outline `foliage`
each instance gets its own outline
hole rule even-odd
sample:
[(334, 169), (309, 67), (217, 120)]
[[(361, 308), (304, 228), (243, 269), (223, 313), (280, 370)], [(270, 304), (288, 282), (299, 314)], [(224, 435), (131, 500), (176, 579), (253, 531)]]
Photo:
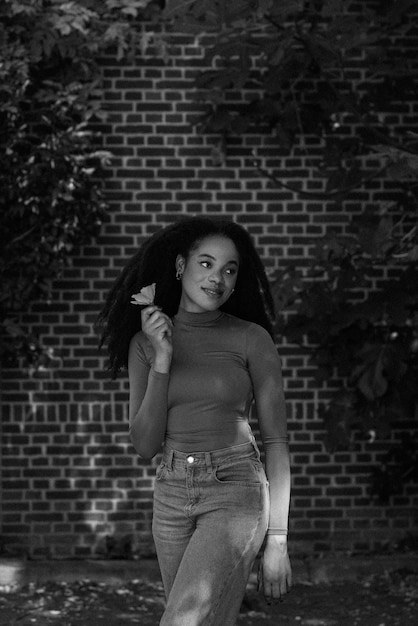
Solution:
[[(391, 428), (407, 430), (417, 415), (418, 399), (418, 226), (416, 197), (412, 195), (410, 204), (401, 211), (397, 203), (380, 214), (381, 207), (365, 210), (358, 218), (351, 221), (351, 233), (343, 235), (330, 233), (316, 242), (316, 256), (306, 272), (290, 267), (277, 273), (274, 287), (277, 303), (285, 309), (293, 308), (294, 313), (282, 319), (278, 329), (291, 341), (309, 349), (316, 368), (316, 379), (319, 387), (325, 383), (332, 392), (331, 401), (319, 406), (319, 415), (323, 418), (326, 429), (325, 443), (330, 452), (351, 447), (355, 433), (360, 431), (361, 437), (371, 445), (379, 438), (391, 439)], [(372, 471), (371, 494), (385, 504), (391, 495), (402, 492), (405, 482), (418, 480), (416, 444), (409, 434), (400, 438), (400, 444), (391, 445), (378, 466)]]
[(47, 362), (49, 357), (36, 338), (15, 323), (15, 314), (26, 310), (33, 301), (40, 298), (48, 299), (51, 279), (59, 275), (74, 250), (95, 235), (106, 216), (106, 208), (98, 176), (102, 165), (109, 155), (100, 150), (97, 136), (93, 131), (94, 123), (103, 122), (100, 97), (100, 72), (97, 60), (99, 53), (113, 44), (119, 59), (133, 46), (141, 44), (139, 29), (131, 29), (131, 23), (152, 14), (156, 7), (150, 0), (94, 0), (62, 2), (58, 0), (0, 0), (0, 275), (1, 279), (0, 320), (3, 329), (0, 353), (3, 361), (12, 362), (22, 354), (31, 365)]
[[(329, 405), (319, 408), (327, 426), (327, 444), (330, 451), (351, 445), (353, 426), (361, 427), (368, 441), (388, 433), (390, 423), (403, 417), (413, 419), (417, 402), (418, 358), (418, 135), (410, 128), (396, 126), (390, 116), (391, 108), (407, 110), (407, 103), (417, 101), (417, 64), (414, 43), (416, 4), (413, 0), (349, 2), (338, 0), (283, 0), (237, 0), (233, 2), (197, 0), (184, 3), (169, 2), (165, 14), (173, 29), (205, 35), (207, 69), (196, 77), (200, 97), (208, 103), (208, 111), (200, 123), (202, 128), (221, 137), (213, 153), (218, 164), (227, 158), (228, 138), (250, 132), (268, 132), (271, 136), (270, 147), (276, 145), (277, 173), (263, 166), (263, 154), (252, 153), (253, 166), (276, 187), (292, 191), (301, 199), (328, 202), (331, 210), (344, 212), (351, 193), (362, 188), (369, 189), (368, 199), (373, 198), (373, 182), (379, 180), (380, 198), (367, 207), (354, 199), (361, 215), (347, 220), (346, 231), (330, 232), (314, 242), (316, 251), (302, 268), (289, 266), (276, 274), (274, 287), (277, 303), (286, 314), (278, 330), (311, 351), (319, 381), (328, 382), (335, 391)], [(281, 156), (304, 158), (324, 186), (322, 191), (297, 190), (286, 180), (293, 173), (280, 168)], [(305, 146), (315, 136), (318, 156), (314, 159)], [(245, 90), (247, 104), (238, 104), (233, 92)]]
[[(413, 154), (404, 149), (403, 141), (391, 136), (382, 114), (393, 99), (397, 101), (416, 92), (415, 74), (417, 64), (393, 45), (395, 40), (413, 38), (414, 20), (412, 16), (415, 0), (350, 2), (339, 0), (287, 0), (281, 3), (270, 0), (237, 0), (233, 2), (197, 0), (186, 2), (169, 2), (164, 15), (173, 21), (171, 30), (211, 34), (205, 42), (206, 61), (211, 68), (196, 77), (202, 98), (210, 104), (202, 125), (209, 132), (222, 134), (219, 147), (225, 146), (229, 136), (265, 128), (276, 138), (277, 148), (288, 151), (307, 134), (316, 133), (324, 140), (323, 160), (324, 168), (323, 174), (328, 175), (326, 190), (340, 192), (357, 187), (371, 172), (362, 170), (361, 156), (380, 150), (388, 156), (388, 145), (394, 150), (392, 169), (398, 168), (398, 174), (416, 176), (417, 162)], [(236, 99), (230, 97), (232, 91), (248, 91), (248, 104), (236, 104)], [(357, 124), (355, 136), (340, 131), (347, 130), (346, 124)], [(353, 65), (359, 68), (360, 75), (352, 79)]]
[[(316, 263), (311, 266), (305, 278), (297, 268), (283, 270), (276, 275), (275, 292), (280, 305), (285, 308), (298, 301), (297, 311), (281, 328), (290, 341), (303, 344), (307, 338), (312, 350), (318, 382), (339, 379), (340, 384), (330, 403), (319, 410), (328, 428), (328, 447), (332, 450), (350, 445), (353, 426), (360, 426), (369, 441), (388, 434), (390, 426), (396, 420), (413, 419), (418, 396), (418, 265), (415, 259), (418, 247), (416, 213), (411, 211), (411, 221), (416, 220), (405, 236), (399, 224), (395, 224), (390, 213), (382, 215), (363, 214), (352, 224), (353, 232), (348, 236), (330, 234), (317, 242)], [(388, 275), (385, 279), (380, 276), (383, 267)]]
[[(417, 347), (417, 305), (416, 286), (418, 255), (417, 218), (418, 137), (411, 129), (398, 127), (391, 121), (390, 110), (417, 100), (416, 55), (405, 53), (413, 49), (415, 0), (367, 0), (361, 3), (338, 0), (189, 0), (185, 2), (170, 0), (162, 16), (166, 30), (205, 34), (202, 42), (209, 69), (196, 76), (197, 94), (208, 103), (208, 111), (200, 123), (203, 130), (220, 135), (213, 153), (219, 164), (225, 160), (229, 137), (249, 132), (268, 132), (275, 141), (278, 167), (276, 172), (263, 168), (263, 154), (251, 154), (253, 166), (276, 187), (289, 189), (303, 199), (333, 203), (333, 211), (344, 211), (351, 193), (378, 180), (381, 189), (390, 188), (390, 203), (377, 200), (366, 207), (356, 200), (362, 214), (348, 222), (345, 232), (331, 232), (316, 242), (316, 252), (304, 268), (289, 267), (276, 275), (276, 299), (282, 310), (290, 312), (279, 331), (311, 348), (319, 377), (335, 386), (337, 374), (339, 385), (331, 402), (320, 410), (328, 426), (330, 450), (350, 445), (352, 425), (361, 425), (369, 440), (388, 431), (389, 423), (403, 416), (412, 417), (416, 401)], [(104, 216), (104, 202), (95, 177), (103, 154), (97, 149), (90, 122), (101, 119), (99, 74), (96, 58), (107, 46), (115, 45), (117, 58), (146, 47), (156, 32), (152, 25), (144, 34), (138, 26), (143, 19), (159, 21), (161, 3), (148, 0), (91, 0), (63, 2), (56, 0), (0, 0), (0, 193), (2, 251), (0, 267), (4, 287), (1, 298), (1, 319), (29, 359), (39, 359), (36, 338), (27, 338), (11, 320), (15, 311), (25, 309), (34, 298), (48, 297), (48, 285), (77, 245), (93, 235)], [(280, 170), (280, 157), (292, 154), (307, 161), (325, 187), (320, 191), (294, 189)], [(309, 138), (316, 136), (319, 149), (315, 160), (305, 148)], [(232, 96), (245, 89), (247, 104)]]
[[(391, 496), (402, 492), (405, 482), (418, 482), (418, 450), (415, 444), (407, 433), (402, 433), (400, 444), (391, 446), (388, 451), (384, 454), (381, 460), (380, 466), (374, 468), (372, 475), (372, 492), (377, 498), (380, 503), (387, 504)], [(413, 543), (417, 544), (417, 540), (410, 537), (411, 545), (405, 546), (413, 549)]]

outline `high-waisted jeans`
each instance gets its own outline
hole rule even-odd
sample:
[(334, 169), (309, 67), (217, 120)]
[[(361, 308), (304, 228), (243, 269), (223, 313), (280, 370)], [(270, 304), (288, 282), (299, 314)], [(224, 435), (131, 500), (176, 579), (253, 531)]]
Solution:
[(161, 464), (157, 470), (154, 498), (153, 533), (167, 601), (160, 626), (231, 626), (235, 625), (253, 563), (262, 545), (267, 528), (269, 508), (268, 483), (255, 441), (210, 452), (184, 453), (165, 447)]

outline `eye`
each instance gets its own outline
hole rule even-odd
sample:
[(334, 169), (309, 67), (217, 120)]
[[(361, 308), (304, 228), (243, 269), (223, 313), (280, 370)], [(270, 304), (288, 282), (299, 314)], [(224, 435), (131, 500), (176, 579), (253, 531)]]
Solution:
[(237, 272), (236, 268), (229, 268), (225, 270), (225, 273), (231, 276), (234, 276)]
[(210, 261), (201, 261), (201, 265), (206, 268), (212, 267), (211, 266), (211, 265)]

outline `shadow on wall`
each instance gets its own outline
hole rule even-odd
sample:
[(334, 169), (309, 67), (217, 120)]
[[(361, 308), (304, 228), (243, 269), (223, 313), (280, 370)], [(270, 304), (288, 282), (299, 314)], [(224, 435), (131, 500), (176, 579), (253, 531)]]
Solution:
[[(128, 433), (127, 403), (115, 398), (116, 394), (112, 392), (106, 402), (94, 402), (81, 405), (72, 437), (75, 445), (83, 447), (72, 458), (72, 467), (68, 469), (69, 491), (78, 497), (67, 517), (77, 544), (68, 551), (73, 556), (112, 559), (136, 559), (154, 552), (151, 536), (153, 476), (157, 460), (145, 462), (139, 459), (131, 445)], [(57, 532), (53, 538), (57, 549), (62, 536)]]
[(65, 393), (48, 390), (61, 385), (61, 381), (39, 382), (31, 378), (32, 385), (43, 392), (34, 391), (29, 394), (30, 403), (10, 408), (3, 427), (3, 492), (2, 555), (10, 558), (23, 556), (30, 559), (74, 558), (135, 559), (153, 554), (151, 528), (153, 476), (157, 459), (152, 462), (140, 461), (130, 443), (128, 431), (126, 383), (122, 380), (109, 384), (109, 390), (104, 393), (80, 393), (80, 402), (66, 402)]

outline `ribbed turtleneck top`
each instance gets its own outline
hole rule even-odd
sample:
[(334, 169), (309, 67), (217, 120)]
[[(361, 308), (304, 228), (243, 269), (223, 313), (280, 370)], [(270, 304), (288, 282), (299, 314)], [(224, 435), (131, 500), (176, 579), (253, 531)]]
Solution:
[(250, 441), (248, 421), (251, 404), (255, 399), (261, 434), (265, 444), (282, 442), (286, 435), (286, 426), (280, 363), (276, 348), (268, 332), (258, 325), (219, 311), (191, 313), (180, 308), (173, 321), (173, 356), (169, 375), (157, 372), (153, 368), (153, 348), (142, 331), (136, 334), (131, 341), (129, 361), (131, 412), (131, 427), (147, 389), (152, 392), (152, 402), (148, 402), (149, 420), (166, 413), (167, 421), (165, 441), (173, 448), (181, 451), (190, 452), (213, 450)]

